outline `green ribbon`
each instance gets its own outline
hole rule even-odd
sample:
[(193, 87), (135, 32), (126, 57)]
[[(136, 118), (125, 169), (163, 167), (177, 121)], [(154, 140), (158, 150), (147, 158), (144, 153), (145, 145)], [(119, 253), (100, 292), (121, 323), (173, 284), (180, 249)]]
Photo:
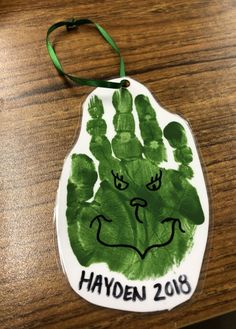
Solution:
[(123, 80), (119, 83), (115, 82), (111, 82), (104, 80), (98, 80), (82, 78), (69, 74), (64, 72), (63, 68), (49, 39), (50, 34), (59, 27), (66, 26), (68, 31), (73, 29), (81, 25), (90, 24), (95, 26), (102, 36), (115, 51), (119, 55), (120, 61), (120, 77), (125, 77), (125, 66), (124, 61), (120, 53), (120, 50), (112, 38), (99, 24), (95, 23), (88, 19), (80, 19), (78, 20), (73, 18), (72, 20), (58, 22), (54, 24), (48, 29), (46, 39), (46, 45), (51, 59), (55, 67), (59, 73), (68, 78), (76, 83), (81, 85), (85, 85), (97, 87), (103, 87), (107, 88), (118, 89), (122, 87), (127, 87), (129, 84), (128, 80)]

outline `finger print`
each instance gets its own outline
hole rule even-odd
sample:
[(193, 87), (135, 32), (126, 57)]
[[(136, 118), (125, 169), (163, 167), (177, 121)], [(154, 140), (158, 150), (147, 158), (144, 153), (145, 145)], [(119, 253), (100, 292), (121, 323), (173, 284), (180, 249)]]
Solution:
[(148, 97), (142, 95), (138, 95), (135, 99), (135, 104), (139, 119), (139, 125), (141, 133), (144, 143), (144, 153), (147, 158), (156, 162), (159, 163), (166, 160), (166, 152), (162, 137), (162, 131), (157, 121), (155, 112), (150, 103)]

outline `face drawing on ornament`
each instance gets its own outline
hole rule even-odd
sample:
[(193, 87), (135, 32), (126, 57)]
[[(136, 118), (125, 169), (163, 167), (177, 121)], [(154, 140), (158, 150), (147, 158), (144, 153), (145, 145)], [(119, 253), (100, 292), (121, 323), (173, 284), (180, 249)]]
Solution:
[[(149, 101), (148, 97), (141, 94), (135, 97), (133, 106), (132, 96), (126, 88), (114, 92), (112, 101), (116, 112), (113, 119), (114, 128), (116, 133), (114, 138), (110, 142), (106, 136), (107, 125), (103, 118), (104, 109), (102, 101), (96, 95), (91, 98), (88, 109), (91, 118), (87, 124), (87, 132), (91, 135), (90, 146), (91, 153), (98, 162), (98, 173), (93, 159), (85, 154), (72, 154), (72, 162), (71, 175), (68, 181), (67, 192), (67, 214), (68, 232), (71, 246), (75, 255), (82, 266), (88, 266), (95, 263), (104, 263), (113, 271), (121, 273), (131, 280), (141, 280), (165, 275), (174, 265), (179, 265), (193, 245), (196, 227), (204, 222), (204, 215), (196, 188), (191, 185), (191, 179), (194, 175), (191, 165), (192, 155), (184, 128), (180, 123), (172, 121), (161, 131), (156, 113)], [(178, 164), (178, 170), (166, 169), (160, 165), (167, 160), (167, 153), (164, 140), (169, 144), (173, 152), (175, 162)], [(135, 121), (132, 113), (133, 108), (137, 111), (142, 142), (135, 136)], [(94, 186), (99, 178), (99, 188), (95, 191)]]

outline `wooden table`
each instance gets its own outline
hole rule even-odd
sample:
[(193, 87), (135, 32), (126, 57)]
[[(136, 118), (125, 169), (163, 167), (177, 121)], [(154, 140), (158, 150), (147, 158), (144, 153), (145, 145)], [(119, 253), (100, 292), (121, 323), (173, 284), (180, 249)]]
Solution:
[[(235, 226), (235, 149), (236, 65), (236, 0), (223, 0), (206, 1), (202, 0), (148, 1), (135, 0), (99, 1), (84, 0), (28, 1), (20, 0), (16, 1), (2, 0), (0, 6), (0, 121), (1, 157), (0, 169), (1, 185), (0, 212), (1, 216), (0, 245), (1, 249), (0, 290), (0, 327), (8, 329), (35, 328), (127, 328), (157, 328), (168, 329), (177, 328), (231, 311), (236, 309)], [(142, 314), (131, 313), (101, 308), (90, 304), (75, 294), (70, 287), (60, 268), (54, 237), (53, 214), (56, 191), (64, 159), (75, 139), (75, 133), (81, 118), (81, 104), (92, 88), (75, 86), (59, 77), (50, 60), (45, 47), (45, 36), (47, 29), (52, 23), (72, 16), (88, 17), (98, 22), (110, 32), (121, 49), (126, 63), (128, 75), (146, 85), (156, 96), (161, 104), (172, 112), (178, 112), (190, 121), (200, 149), (206, 172), (211, 202), (211, 221), (208, 246), (198, 289), (191, 301), (169, 312)], [(84, 77), (105, 78), (117, 77), (118, 71), (118, 59), (93, 28), (84, 27), (79, 31), (66, 32), (62, 30), (54, 35), (58, 53), (67, 71)]]

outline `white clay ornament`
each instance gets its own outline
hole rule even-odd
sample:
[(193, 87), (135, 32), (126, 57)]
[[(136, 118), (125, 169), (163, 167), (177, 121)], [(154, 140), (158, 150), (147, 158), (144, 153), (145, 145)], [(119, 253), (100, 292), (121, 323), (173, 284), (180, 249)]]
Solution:
[[(196, 289), (206, 246), (209, 222), (209, 205), (205, 181), (193, 134), (186, 120), (179, 116), (168, 112), (159, 105), (146, 87), (131, 78), (124, 76), (124, 63), (121, 57), (121, 78), (108, 81), (90, 80), (81, 79), (64, 73), (53, 48), (48, 39), (50, 33), (58, 27), (65, 25), (70, 28), (84, 24), (94, 24), (89, 20), (75, 20), (54, 24), (49, 30), (47, 37), (47, 47), (54, 64), (59, 71), (77, 83), (98, 86), (87, 98), (83, 105), (83, 114), (80, 133), (75, 144), (65, 160), (58, 189), (55, 211), (56, 229), (60, 259), (65, 273), (73, 290), (82, 297), (90, 302), (101, 306), (123, 310), (141, 312), (169, 310), (190, 299)], [(105, 30), (95, 23), (99, 31), (119, 54), (119, 49)]]

